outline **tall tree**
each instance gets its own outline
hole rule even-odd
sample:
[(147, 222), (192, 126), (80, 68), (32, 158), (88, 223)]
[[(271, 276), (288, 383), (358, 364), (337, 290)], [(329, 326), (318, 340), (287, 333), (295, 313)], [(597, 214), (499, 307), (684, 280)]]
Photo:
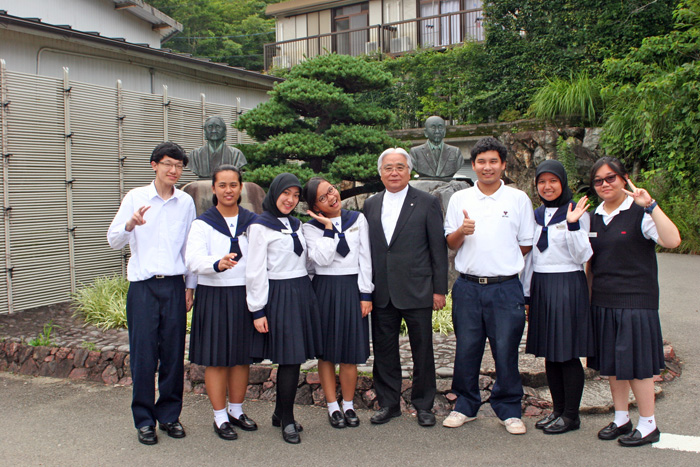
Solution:
[(265, 15), (266, 6), (281, 0), (149, 0), (150, 4), (182, 23), (184, 27), (184, 31), (162, 45), (179, 52), (187, 53), (235, 66), (258, 71), (264, 69), (263, 44), (275, 41), (274, 20)]
[[(278, 173), (288, 171), (297, 173), (301, 178), (323, 173), (332, 183), (344, 180), (365, 182), (376, 182), (379, 178), (376, 167), (376, 158), (384, 149), (397, 145), (398, 141), (389, 137), (383, 129), (395, 120), (393, 112), (362, 98), (370, 90), (380, 91), (389, 87), (392, 82), (390, 74), (380, 70), (376, 64), (353, 56), (330, 54), (310, 59), (292, 68), (285, 81), (276, 85), (270, 93), (270, 100), (243, 115), (236, 125), (261, 143), (242, 148), (253, 169), (246, 173), (246, 179), (267, 186)], [(291, 159), (300, 163), (286, 163)]]

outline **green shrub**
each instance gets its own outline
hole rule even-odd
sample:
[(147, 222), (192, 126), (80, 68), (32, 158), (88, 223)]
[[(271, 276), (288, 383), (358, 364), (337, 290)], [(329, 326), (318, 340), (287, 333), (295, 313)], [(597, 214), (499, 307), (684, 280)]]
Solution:
[[(444, 308), (437, 311), (433, 311), (432, 316), (432, 328), (434, 333), (440, 333), (447, 335), (455, 330), (452, 321), (452, 297), (450, 292), (446, 297), (446, 304)], [(407, 327), (405, 322), (402, 318), (400, 331), (402, 336), (406, 336), (408, 333)]]

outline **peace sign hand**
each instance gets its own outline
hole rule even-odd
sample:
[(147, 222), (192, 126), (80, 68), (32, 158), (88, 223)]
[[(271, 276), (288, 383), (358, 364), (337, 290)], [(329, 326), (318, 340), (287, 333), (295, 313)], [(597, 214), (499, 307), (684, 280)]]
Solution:
[(234, 259), (237, 255), (237, 253), (230, 253), (225, 255), (222, 259), (219, 260), (218, 267), (219, 271), (227, 270), (232, 268), (238, 263)]
[(642, 207), (646, 207), (650, 205), (653, 201), (651, 196), (645, 189), (636, 187), (628, 177), (627, 182), (632, 190), (633, 191), (629, 191), (623, 188), (622, 191), (629, 196), (631, 196), (636, 204)]
[(139, 208), (126, 223), (125, 230), (131, 232), (137, 226), (144, 225), (146, 222), (144, 216), (146, 212), (152, 206), (146, 205)]
[(571, 204), (569, 204), (566, 219), (567, 223), (574, 223), (578, 221), (582, 216), (590, 207), (590, 203), (588, 203), (588, 197), (584, 195), (578, 202), (574, 209)]
[(317, 221), (324, 225), (325, 229), (332, 230), (333, 228), (331, 219), (328, 218), (319, 213), (318, 215), (310, 210), (307, 210), (307, 214)]

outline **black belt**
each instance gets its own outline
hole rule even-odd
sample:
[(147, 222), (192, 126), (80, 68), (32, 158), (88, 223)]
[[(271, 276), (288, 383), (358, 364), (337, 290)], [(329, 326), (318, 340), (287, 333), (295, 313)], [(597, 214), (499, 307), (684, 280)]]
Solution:
[(517, 278), (518, 276), (517, 274), (506, 276), (483, 277), (460, 273), (460, 277), (464, 279), (482, 284), (493, 284), (500, 283)]
[(184, 276), (180, 275), (155, 275), (151, 277), (157, 279), (162, 279), (177, 278), (175, 277), (181, 278)]

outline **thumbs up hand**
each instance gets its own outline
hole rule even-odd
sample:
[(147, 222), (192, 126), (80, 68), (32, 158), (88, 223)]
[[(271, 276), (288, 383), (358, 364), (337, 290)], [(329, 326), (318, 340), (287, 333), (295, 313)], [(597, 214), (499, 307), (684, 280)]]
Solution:
[(463, 223), (460, 230), (465, 236), (468, 235), (472, 235), (475, 231), (475, 220), (470, 219), (468, 214), (466, 210), (463, 210), (464, 218)]

